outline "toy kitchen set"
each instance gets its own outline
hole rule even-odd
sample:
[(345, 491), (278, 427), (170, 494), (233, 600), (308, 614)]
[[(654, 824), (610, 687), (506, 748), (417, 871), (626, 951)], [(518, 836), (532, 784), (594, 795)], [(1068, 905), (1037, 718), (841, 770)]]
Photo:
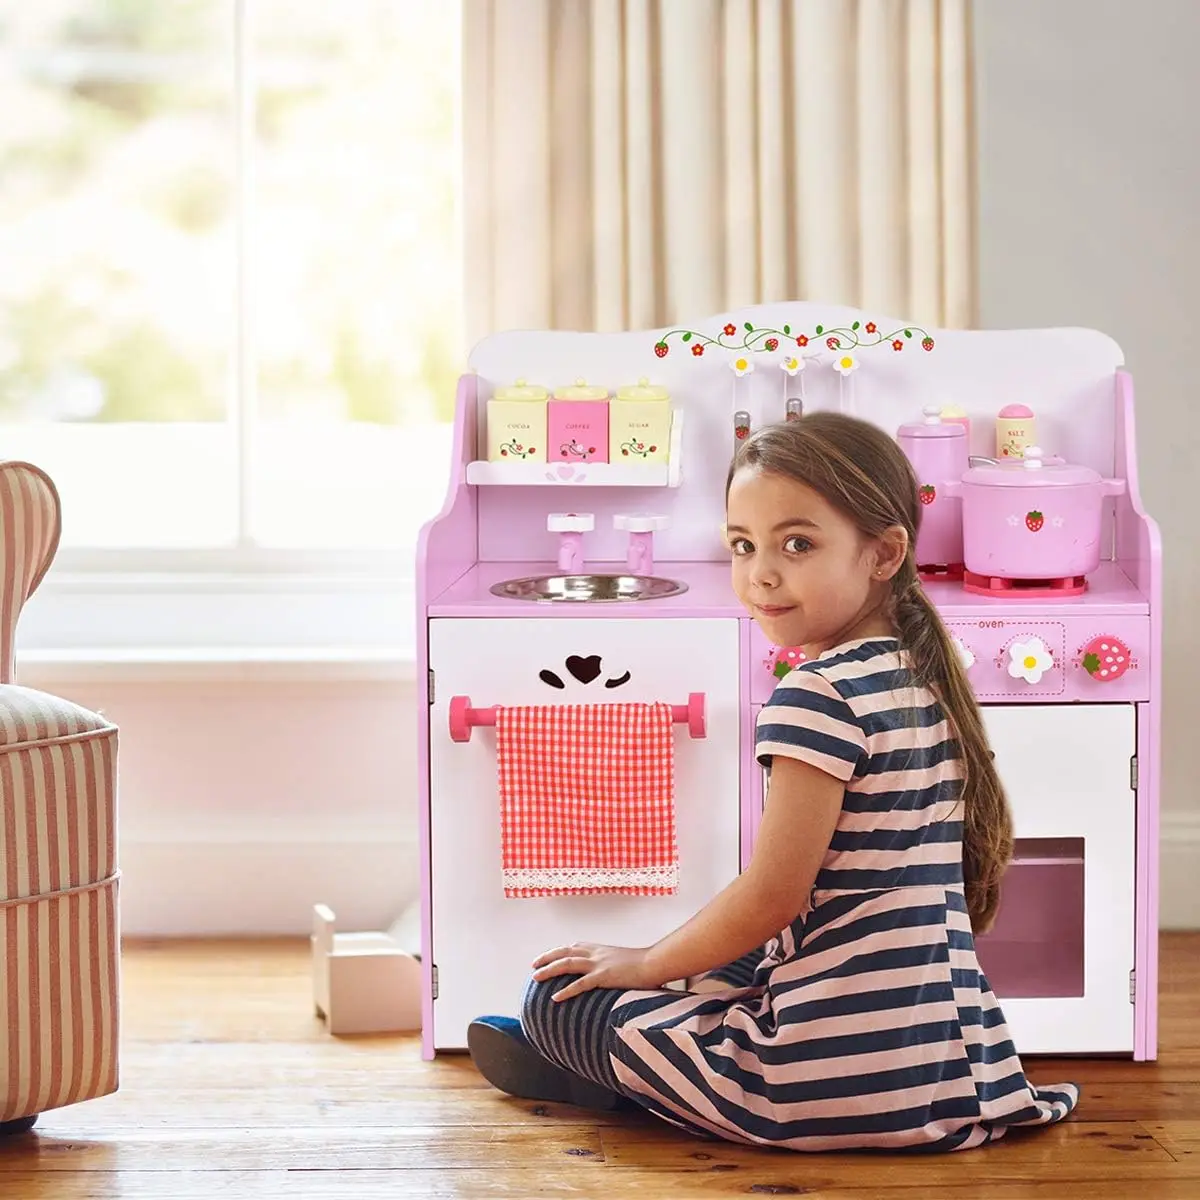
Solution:
[[(852, 309), (805, 302), (757, 306), (676, 329), (622, 333), (504, 332), (481, 341), (458, 385), (450, 485), (442, 511), (424, 527), (417, 547), (424, 1055), (465, 1048), (468, 1022), (481, 1013), (515, 1014), (535, 955), (573, 940), (645, 946), (678, 926), (736, 876), (749, 860), (763, 802), (763, 774), (754, 761), (755, 716), (802, 649), (770, 646), (734, 597), (721, 531), (726, 470), (738, 440), (751, 429), (824, 408), (850, 412), (889, 431), (913, 461), (925, 507), (917, 550), (926, 590), (957, 640), (1012, 807), (1017, 841), (996, 926), (978, 941), (978, 953), (1022, 1054), (1109, 1054), (1156, 1058), (1161, 584), (1160, 538), (1138, 495), (1133, 385), (1115, 342), (1092, 330), (929, 331)], [(550, 820), (531, 788), (539, 765), (579, 766), (581, 742), (597, 748), (609, 815), (578, 805)], [(646, 755), (629, 751), (628, 728), (573, 725), (569, 713), (656, 712), (661, 771), (645, 773)], [(659, 807), (614, 812), (623, 785)]]

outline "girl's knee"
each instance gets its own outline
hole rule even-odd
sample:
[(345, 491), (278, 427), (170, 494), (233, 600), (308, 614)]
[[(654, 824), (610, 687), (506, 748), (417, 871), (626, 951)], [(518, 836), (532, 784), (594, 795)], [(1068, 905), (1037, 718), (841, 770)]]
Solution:
[(541, 1031), (547, 1030), (552, 1009), (555, 1004), (554, 997), (561, 989), (580, 977), (579, 975), (562, 975), (543, 981), (537, 981), (531, 977), (526, 987), (520, 1011), (521, 1024), (526, 1035), (536, 1044), (536, 1038)]

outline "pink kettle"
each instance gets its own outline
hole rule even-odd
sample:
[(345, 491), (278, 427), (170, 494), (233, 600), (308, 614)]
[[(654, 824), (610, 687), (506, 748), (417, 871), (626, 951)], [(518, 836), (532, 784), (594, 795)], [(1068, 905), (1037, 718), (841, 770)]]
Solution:
[(896, 438), (912, 466), (917, 479), (919, 500), (921, 505), (915, 552), (918, 569), (924, 574), (961, 571), (963, 562), (962, 502), (959, 493), (952, 495), (948, 484), (959, 482), (969, 466), (968, 432), (961, 422), (942, 419), (939, 406), (925, 406), (923, 410), (923, 421), (901, 424)]

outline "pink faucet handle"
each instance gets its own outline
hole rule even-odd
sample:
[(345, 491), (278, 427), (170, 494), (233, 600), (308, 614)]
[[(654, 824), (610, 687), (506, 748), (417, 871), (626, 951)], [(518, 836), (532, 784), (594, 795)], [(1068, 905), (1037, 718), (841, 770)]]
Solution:
[(667, 528), (670, 523), (670, 518), (665, 514), (658, 514), (636, 513), (632, 514), (618, 513), (613, 518), (614, 528), (632, 533), (647, 533), (654, 532)]
[(551, 532), (591, 532), (594, 528), (594, 515), (590, 513), (549, 513), (547, 519), (547, 530)]

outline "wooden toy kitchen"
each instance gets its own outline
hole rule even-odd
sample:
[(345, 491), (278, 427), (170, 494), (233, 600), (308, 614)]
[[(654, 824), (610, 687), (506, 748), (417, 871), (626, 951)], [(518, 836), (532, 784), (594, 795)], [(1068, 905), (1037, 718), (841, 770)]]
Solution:
[[(442, 510), (420, 533), (417, 587), (424, 1055), (465, 1048), (468, 1021), (483, 1013), (515, 1014), (535, 955), (574, 940), (645, 946), (685, 921), (748, 863), (763, 802), (763, 775), (753, 756), (756, 713), (803, 649), (770, 646), (734, 597), (721, 529), (726, 471), (738, 439), (754, 428), (825, 408), (853, 413), (891, 432), (914, 464), (924, 508), (917, 548), (924, 586), (952, 633), (975, 690), (1014, 815), (1016, 846), (997, 922), (977, 950), (1021, 1054), (1119, 1054), (1143, 1061), (1157, 1057), (1157, 974), (1161, 584), (1160, 534), (1138, 496), (1133, 383), (1116, 342), (1091, 329), (930, 330), (850, 308), (798, 302), (757, 306), (662, 330), (610, 333), (507, 331), (481, 341), (458, 385), (449, 490)], [(538, 887), (543, 877), (514, 869), (513, 813), (501, 801), (503, 714), (532, 706), (620, 704), (671, 706), (674, 870), (639, 887), (605, 887), (602, 872), (574, 890)]]

